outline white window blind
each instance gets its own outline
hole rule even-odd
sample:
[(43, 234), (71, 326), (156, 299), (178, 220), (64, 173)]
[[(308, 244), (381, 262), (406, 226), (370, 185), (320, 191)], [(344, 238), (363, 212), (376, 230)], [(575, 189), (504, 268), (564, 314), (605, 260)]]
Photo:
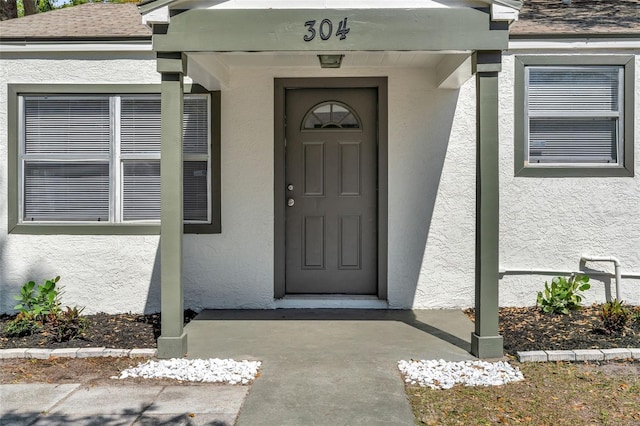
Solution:
[[(160, 96), (153, 96), (142, 99), (134, 97), (123, 97), (121, 101), (121, 151), (123, 180), (122, 215), (124, 221), (159, 220), (161, 203), (160, 186), (160, 129), (161, 123)], [(184, 100), (183, 133), (183, 198), (184, 220), (189, 223), (206, 223), (209, 219), (209, 171), (208, 167), (209, 153), (209, 119), (207, 98), (202, 96), (186, 96)]]
[(183, 135), (183, 148), (185, 154), (207, 154), (209, 149), (209, 130), (208, 103), (206, 98), (200, 97), (187, 97), (184, 102)]
[(623, 67), (615, 66), (552, 67), (548, 66), (531, 66), (526, 68), (526, 133), (528, 137), (528, 147), (527, 151), (529, 164), (544, 163), (568, 164), (601, 163), (619, 163), (622, 143), (622, 96)]
[(109, 163), (75, 162), (71, 163), (34, 161), (25, 163), (25, 171), (24, 190), (25, 194), (24, 217), (26, 221), (54, 221), (58, 220), (73, 221), (109, 221)]
[(205, 222), (209, 220), (209, 205), (208, 194), (210, 193), (208, 176), (210, 174), (207, 161), (186, 161), (184, 165), (183, 173), (184, 177), (183, 184), (183, 199), (184, 221)]
[(161, 135), (161, 105), (159, 97), (143, 99), (131, 97), (123, 97), (121, 100), (121, 150), (122, 154), (152, 152), (160, 153)]
[[(123, 166), (123, 220), (159, 220), (161, 200), (160, 187), (160, 161), (126, 161)], [(209, 197), (208, 184), (208, 161), (189, 161), (184, 163), (183, 200), (184, 220), (188, 222), (203, 222), (208, 220)]]
[[(97, 222), (158, 221), (160, 217), (160, 189), (161, 104), (159, 95), (94, 96), (55, 96), (23, 97), (23, 133), (21, 153), (23, 183), (21, 189), (22, 221)], [(208, 223), (211, 217), (210, 194), (209, 104), (207, 95), (186, 95), (184, 104), (184, 219), (190, 223)]]
[(108, 154), (110, 150), (111, 133), (110, 118), (110, 107), (108, 98), (57, 98), (40, 97), (25, 99), (24, 105), (25, 135), (24, 149), (27, 154)]
[(123, 167), (123, 220), (160, 220), (160, 161), (126, 161)]

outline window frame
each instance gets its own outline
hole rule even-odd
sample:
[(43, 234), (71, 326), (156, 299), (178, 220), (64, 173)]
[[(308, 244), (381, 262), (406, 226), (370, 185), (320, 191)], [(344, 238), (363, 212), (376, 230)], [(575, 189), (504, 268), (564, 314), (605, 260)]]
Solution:
[[(323, 101), (311, 107), (304, 116), (301, 123), (300, 131), (303, 132), (331, 131), (350, 132), (362, 132), (362, 122), (358, 114), (351, 106), (339, 101)], [(337, 124), (337, 127), (322, 126), (318, 128), (306, 127), (309, 118), (313, 115), (320, 121), (319, 117), (315, 114), (318, 109), (325, 106), (329, 106), (331, 110), (331, 117), (333, 114), (333, 105), (347, 109), (348, 113), (343, 119), (350, 115), (354, 117), (357, 123), (357, 127), (342, 127), (338, 126), (343, 122), (334, 123), (328, 120), (325, 124)]]
[[(524, 177), (634, 177), (634, 125), (635, 57), (627, 55), (615, 56), (585, 55), (573, 55), (569, 56), (553, 55), (546, 56), (538, 55), (519, 55), (514, 57), (515, 76), (514, 117), (515, 124), (514, 135), (514, 175)], [(622, 131), (618, 155), (621, 160), (618, 164), (594, 163), (557, 164), (537, 163), (533, 165), (528, 165), (528, 137), (527, 108), (526, 99), (527, 75), (526, 70), (528, 66), (571, 67), (585, 67), (594, 65), (607, 66), (623, 66), (624, 77), (621, 82), (623, 101), (623, 110), (619, 118)]]
[[(102, 223), (98, 222), (50, 222), (24, 223), (20, 221), (22, 184), (20, 145), (22, 126), (22, 115), (21, 102), (22, 96), (96, 96), (161, 95), (161, 84), (107, 84), (103, 85), (81, 84), (77, 85), (55, 84), (50, 85), (30, 84), (8, 84), (8, 233), (25, 234), (85, 234), (118, 235), (123, 234), (152, 235), (160, 233), (160, 221), (141, 222), (137, 221), (109, 222)], [(210, 154), (209, 169), (209, 199), (210, 223), (184, 223), (184, 234), (209, 234), (221, 232), (221, 216), (220, 151), (221, 123), (220, 92), (207, 90), (200, 85), (185, 85), (184, 94), (207, 94), (209, 106), (209, 150)], [(113, 161), (121, 161), (120, 154), (112, 157)], [(110, 160), (109, 166), (113, 173), (114, 165)], [(112, 175), (111, 179), (118, 180)], [(118, 187), (111, 190), (117, 191)]]

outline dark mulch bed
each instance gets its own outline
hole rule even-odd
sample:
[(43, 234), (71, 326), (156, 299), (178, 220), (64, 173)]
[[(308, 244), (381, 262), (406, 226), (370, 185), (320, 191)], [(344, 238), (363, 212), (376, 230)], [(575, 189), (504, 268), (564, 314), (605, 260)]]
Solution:
[[(4, 331), (5, 326), (14, 316), (3, 314), (0, 318), (0, 348), (41, 348), (98, 347), (121, 348), (129, 349), (134, 348), (156, 348), (156, 338), (160, 335), (161, 317), (159, 313), (146, 315), (136, 314), (117, 314), (113, 315), (102, 313), (87, 316), (87, 323), (85, 331), (80, 337), (67, 342), (57, 342), (53, 340), (51, 335), (45, 332), (22, 337), (8, 337)], [(191, 310), (185, 310), (184, 315), (185, 324), (195, 317), (197, 313)]]
[[(518, 308), (499, 308), (499, 329), (504, 339), (504, 348), (506, 353), (513, 355), (518, 351), (544, 350), (595, 349), (618, 348), (640, 348), (640, 321), (629, 321), (629, 326), (622, 334), (609, 334), (602, 327), (602, 321), (598, 316), (601, 311), (601, 305), (593, 305), (574, 311), (566, 315), (543, 313), (536, 307)], [(473, 309), (464, 311), (473, 319)], [(628, 307), (636, 312), (640, 307)]]
[[(630, 322), (630, 326), (625, 333), (618, 335), (606, 334), (602, 328), (602, 323), (598, 315), (602, 307), (595, 305), (571, 312), (567, 315), (543, 314), (536, 307), (520, 308), (501, 308), (499, 313), (500, 323), (500, 332), (504, 338), (505, 353), (515, 355), (516, 351), (563, 349), (578, 349), (632, 347), (640, 348), (640, 321)], [(19, 338), (9, 338), (4, 332), (5, 325), (12, 317), (5, 315), (0, 316), (0, 348), (31, 348), (100, 347), (123, 348), (156, 348), (156, 340), (160, 333), (160, 314), (143, 315), (129, 314), (110, 315), (102, 313), (87, 316), (88, 323), (86, 330), (80, 338), (65, 342), (53, 342), (50, 335), (41, 333)], [(188, 309), (185, 313), (185, 323), (189, 322), (197, 313)], [(473, 309), (464, 311), (473, 319)]]

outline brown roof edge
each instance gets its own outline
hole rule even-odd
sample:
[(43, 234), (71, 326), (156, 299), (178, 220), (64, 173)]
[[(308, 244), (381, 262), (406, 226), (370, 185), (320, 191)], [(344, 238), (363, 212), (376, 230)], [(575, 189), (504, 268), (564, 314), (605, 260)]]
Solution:
[(133, 42), (137, 41), (141, 42), (144, 41), (151, 42), (152, 38), (151, 36), (133, 36), (111, 37), (4, 37), (0, 36), (0, 43), (5, 42), (18, 42), (31, 43), (35, 42), (42, 43), (71, 43), (82, 44), (98, 42)]

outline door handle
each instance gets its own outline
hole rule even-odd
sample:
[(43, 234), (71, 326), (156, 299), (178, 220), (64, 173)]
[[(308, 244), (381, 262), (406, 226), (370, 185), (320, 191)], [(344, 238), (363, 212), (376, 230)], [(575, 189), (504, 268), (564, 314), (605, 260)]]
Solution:
[(292, 198), (289, 198), (287, 202), (287, 205), (290, 207), (294, 206), (295, 202), (296, 201)]

